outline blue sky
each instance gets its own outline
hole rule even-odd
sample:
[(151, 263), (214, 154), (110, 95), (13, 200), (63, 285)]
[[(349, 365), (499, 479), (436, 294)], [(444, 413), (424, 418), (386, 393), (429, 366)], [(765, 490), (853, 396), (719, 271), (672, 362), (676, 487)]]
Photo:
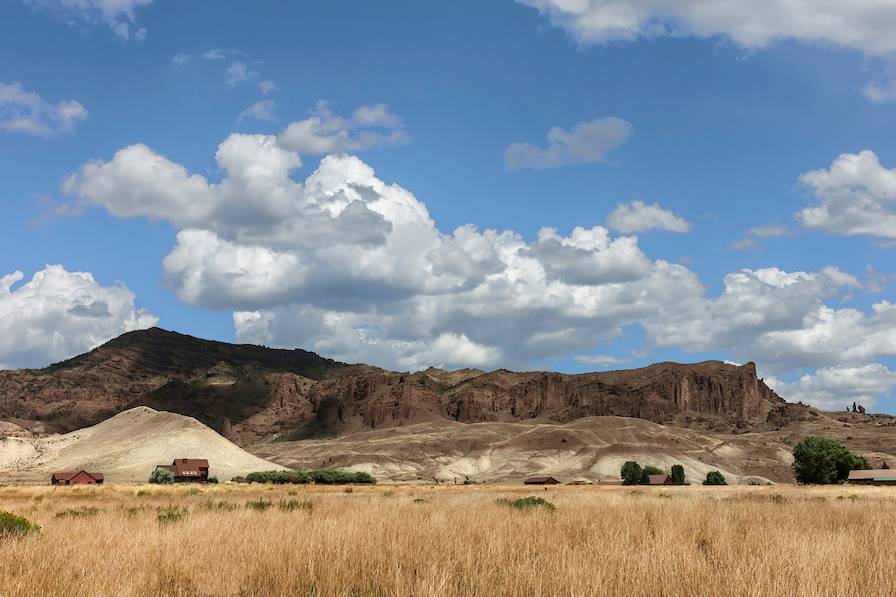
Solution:
[[(620, 21), (613, 0), (425, 3), (415, 2), (214, 2), (29, 0), (0, 6), (0, 202), (7, 228), (0, 238), (0, 276), (12, 275), (0, 289), (0, 365), (37, 366), (75, 354), (129, 329), (152, 324), (208, 338), (310, 348), (331, 357), (409, 370), (430, 365), (588, 370), (637, 366), (659, 360), (753, 360), (784, 396), (838, 409), (854, 399), (892, 413), (896, 382), (893, 244), (896, 240), (896, 90), (890, 34), (896, 11), (871, 1), (837, 9), (810, 0), (799, 15), (774, 0), (757, 16), (723, 0), (709, 17), (695, 3), (631, 2)], [(818, 27), (815, 11), (840, 11), (838, 28)]]

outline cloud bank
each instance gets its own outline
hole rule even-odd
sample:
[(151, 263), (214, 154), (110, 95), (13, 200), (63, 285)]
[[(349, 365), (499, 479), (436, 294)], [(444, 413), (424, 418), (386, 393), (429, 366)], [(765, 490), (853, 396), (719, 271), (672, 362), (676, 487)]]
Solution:
[[(742, 361), (757, 360), (764, 373), (782, 377), (811, 367), (818, 370), (813, 380), (780, 386), (798, 393), (834, 379), (826, 370), (857, 370), (881, 366), (878, 360), (896, 355), (896, 305), (881, 300), (868, 310), (843, 307), (840, 300), (863, 286), (855, 276), (829, 266), (817, 272), (787, 271), (776, 268), (745, 269), (726, 275), (722, 293), (711, 297), (695, 273), (684, 266), (646, 256), (634, 236), (616, 234), (604, 226), (577, 227), (566, 233), (544, 226), (532, 241), (511, 230), (481, 230), (471, 223), (446, 233), (438, 229), (424, 203), (403, 187), (383, 181), (360, 159), (343, 153), (327, 154), (303, 181), (293, 177), (305, 157), (360, 144), (362, 122), (396, 126), (386, 110), (356, 110), (349, 120), (326, 113), (289, 125), (281, 135), (229, 135), (214, 156), (224, 177), (213, 182), (141, 144), (123, 148), (107, 161), (88, 162), (65, 182), (65, 191), (82, 202), (101, 206), (119, 217), (145, 217), (166, 220), (179, 230), (176, 243), (163, 263), (166, 279), (183, 302), (202, 307), (231, 310), (238, 341), (280, 346), (303, 346), (344, 361), (364, 361), (400, 370), (437, 366), (524, 367), (531, 362), (567, 355), (589, 355), (633, 324), (645, 331), (645, 347), (676, 347), (687, 352), (721, 351)], [(661, 227), (684, 230), (683, 220), (656, 205), (630, 204), (622, 208), (614, 226), (632, 231)]]
[(106, 287), (98, 284), (90, 273), (66, 271), (61, 265), (49, 265), (33, 275), (30, 281), (17, 285), (25, 276), (20, 270), (0, 277), (0, 368), (41, 367), (87, 351), (122, 333), (155, 325), (158, 320), (152, 313), (135, 307), (135, 295), (121, 282)]

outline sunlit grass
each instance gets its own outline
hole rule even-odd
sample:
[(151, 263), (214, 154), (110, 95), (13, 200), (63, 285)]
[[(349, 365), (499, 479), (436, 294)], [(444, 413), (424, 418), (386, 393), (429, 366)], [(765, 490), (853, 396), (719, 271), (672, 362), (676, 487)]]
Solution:
[[(338, 487), (279, 487), (219, 485), (190, 492), (181, 487), (0, 488), (0, 509), (20, 514), (41, 527), (38, 533), (0, 539), (0, 594), (7, 595), (589, 595), (896, 595), (896, 556), (891, 546), (896, 533), (896, 489), (841, 486), (826, 488), (774, 487), (672, 488), (580, 487), (390, 487), (387, 499), (382, 487), (355, 487), (351, 494)], [(543, 497), (556, 507), (513, 507), (506, 505), (526, 496)]]

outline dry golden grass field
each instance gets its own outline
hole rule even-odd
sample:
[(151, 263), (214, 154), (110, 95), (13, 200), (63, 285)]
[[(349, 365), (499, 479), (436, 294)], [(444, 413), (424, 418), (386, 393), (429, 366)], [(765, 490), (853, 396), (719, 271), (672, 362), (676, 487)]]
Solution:
[[(844, 486), (827, 488), (775, 487), (672, 488), (578, 487), (374, 487), (236, 486), (227, 484), (200, 488), (111, 486), (96, 488), (0, 487), (0, 509), (22, 515), (41, 526), (41, 532), (23, 537), (0, 537), (0, 595), (7, 596), (72, 595), (720, 595), (895, 595), (896, 587), (896, 489)], [(543, 497), (557, 506), (553, 512), (541, 507), (518, 509), (500, 501), (528, 495)]]

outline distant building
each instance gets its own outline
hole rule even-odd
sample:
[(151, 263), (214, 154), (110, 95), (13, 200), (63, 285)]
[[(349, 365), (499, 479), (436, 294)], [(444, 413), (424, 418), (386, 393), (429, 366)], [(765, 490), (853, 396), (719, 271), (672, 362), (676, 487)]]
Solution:
[(51, 479), (51, 485), (95, 485), (102, 484), (105, 476), (101, 473), (93, 473), (82, 470), (71, 472), (57, 472), (52, 474)]
[(648, 475), (648, 485), (664, 485), (671, 484), (671, 476), (664, 474), (655, 474), (653, 475)]
[(529, 485), (551, 485), (560, 484), (560, 481), (553, 477), (549, 476), (533, 476), (525, 479), (524, 484)]
[(170, 471), (173, 475), (176, 482), (187, 482), (191, 481), (206, 482), (209, 476), (209, 463), (207, 459), (195, 459), (182, 458), (175, 459), (171, 465), (157, 465), (156, 469), (164, 469)]
[(847, 481), (854, 484), (889, 485), (896, 484), (896, 469), (875, 469), (870, 470), (854, 470), (850, 471)]

